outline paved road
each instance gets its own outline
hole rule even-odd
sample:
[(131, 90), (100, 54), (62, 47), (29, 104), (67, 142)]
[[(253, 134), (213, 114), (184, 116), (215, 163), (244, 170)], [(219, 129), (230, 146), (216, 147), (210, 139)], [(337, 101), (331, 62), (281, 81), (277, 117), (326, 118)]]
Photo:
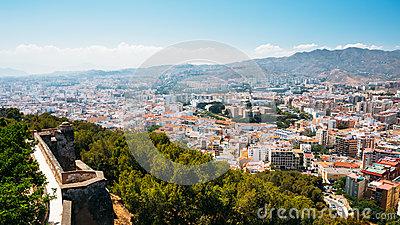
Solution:
[[(336, 209), (339, 216), (341, 217), (348, 218), (349, 214), (348, 208), (343, 205), (345, 204), (343, 204), (337, 200), (327, 196), (325, 196), (324, 199), (325, 202), (327, 202), (331, 209)], [(335, 207), (335, 208), (333, 207), (334, 205)]]

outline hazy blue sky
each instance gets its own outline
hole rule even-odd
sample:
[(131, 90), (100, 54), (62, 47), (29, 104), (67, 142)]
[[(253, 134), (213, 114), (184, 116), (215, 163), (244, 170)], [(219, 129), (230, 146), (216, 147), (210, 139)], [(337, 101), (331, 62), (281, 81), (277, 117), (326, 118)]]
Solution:
[[(36, 0), (32, 1), (4, 0), (0, 2), (0, 52), (0, 66), (6, 66), (2, 59), (6, 58), (4, 51), (13, 52), (20, 46), (38, 51), (45, 46), (51, 46), (61, 50), (68, 48), (77, 49), (95, 45), (107, 48), (118, 48), (123, 42), (128, 46), (161, 47), (187, 40), (204, 39), (220, 41), (234, 46), (255, 57), (288, 55), (294, 51), (294, 46), (302, 45), (297, 50), (305, 50), (319, 47), (340, 48), (349, 44), (362, 47), (387, 49), (391, 50), (400, 47), (400, 1), (370, 0), (334, 0), (330, 1), (316, 0), (293, 1), (241, 0), (220, 1), (216, 0), (180, 1), (157, 0), (151, 1), (120, 1), (82, 0), (52, 1)], [(28, 67), (17, 59), (7, 60), (10, 66)], [(88, 65), (94, 62), (88, 61)]]

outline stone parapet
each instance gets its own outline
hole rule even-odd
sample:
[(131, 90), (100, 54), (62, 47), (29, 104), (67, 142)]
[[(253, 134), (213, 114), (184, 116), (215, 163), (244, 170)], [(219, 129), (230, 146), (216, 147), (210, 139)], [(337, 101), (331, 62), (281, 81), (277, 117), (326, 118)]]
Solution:
[(62, 183), (62, 176), (63, 170), (62, 168), (55, 157), (50, 149), (47, 145), (43, 140), (39, 134), (40, 133), (34, 133), (34, 138), (37, 143), (38, 146), (45, 158), (47, 163), (50, 167), (52, 171), (55, 178), (56, 178), (57, 182)]
[(61, 190), (62, 200), (62, 219), (61, 225), (109, 225), (113, 224), (114, 216), (111, 198), (106, 188), (107, 181), (102, 171), (96, 171), (91, 168), (80, 160), (75, 160), (75, 155), (73, 145), (74, 140), (72, 127), (67, 123), (63, 123), (59, 129), (47, 129), (40, 132), (34, 132), (33, 135), (38, 147), (42, 154)]

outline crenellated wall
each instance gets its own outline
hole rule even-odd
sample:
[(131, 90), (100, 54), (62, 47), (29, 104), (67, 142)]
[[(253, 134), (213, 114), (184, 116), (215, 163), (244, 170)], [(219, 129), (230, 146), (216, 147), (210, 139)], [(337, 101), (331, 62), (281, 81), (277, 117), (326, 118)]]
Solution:
[(114, 215), (111, 198), (106, 188), (107, 181), (102, 171), (96, 171), (92, 169), (80, 160), (75, 160), (75, 152), (73, 146), (74, 137), (72, 127), (67, 123), (63, 123), (59, 128), (49, 129), (39, 132), (34, 132), (34, 138), (40, 151), (43, 155), (53, 174), (61, 190), (63, 206), (62, 219), (62, 225), (112, 225), (114, 220)]

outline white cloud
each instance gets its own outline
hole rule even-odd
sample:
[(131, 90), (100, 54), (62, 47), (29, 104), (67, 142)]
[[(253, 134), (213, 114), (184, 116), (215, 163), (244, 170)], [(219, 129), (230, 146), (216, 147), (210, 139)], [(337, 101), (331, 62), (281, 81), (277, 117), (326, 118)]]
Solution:
[(301, 51), (313, 50), (314, 49), (317, 47), (318, 47), (318, 45), (314, 43), (310, 43), (312, 44), (301, 44), (293, 47), (294, 50)]
[(277, 45), (272, 44), (268, 43), (268, 44), (261, 45), (255, 48), (254, 53), (254, 57), (281, 57), (288, 56), (292, 55), (297, 52), (311, 51), (317, 49), (318, 45), (314, 43), (308, 44), (301, 44), (294, 46), (291, 48), (283, 48)]
[(368, 49), (373, 50), (380, 49), (378, 50), (383, 49), (383, 46), (371, 45), (369, 45), (361, 43), (355, 43), (353, 44), (339, 45), (334, 49), (339, 50), (353, 47), (357, 48)]
[(255, 48), (255, 54), (259, 56), (273, 56), (277, 57), (282, 56), (286, 56), (286, 51), (280, 47), (280, 46), (269, 43), (268, 44), (264, 44), (259, 46)]
[[(9, 67), (26, 71), (29, 73), (46, 73), (56, 71), (67, 71), (97, 69), (108, 70), (113, 70), (125, 68), (136, 68), (140, 66), (148, 67), (146, 66), (163, 65), (181, 63), (200, 63), (199, 61), (186, 61), (189, 59), (197, 59), (202, 60), (201, 63), (227, 63), (242, 61), (248, 59), (247, 55), (242, 52), (224, 44), (220, 44), (216, 42), (186, 42), (166, 47), (138, 45), (134, 45), (126, 43), (121, 43), (115, 47), (109, 47), (98, 45), (76, 48), (61, 48), (57, 46), (50, 45), (22, 44), (11, 50), (0, 50), (0, 67)], [(152, 57), (156, 52), (160, 52), (154, 57)], [(209, 61), (204, 60), (209, 59)]]
[[(158, 46), (152, 46), (129, 44), (124, 42), (114, 47), (95, 45), (85, 47), (73, 48), (63, 48), (51, 45), (22, 44), (10, 50), (0, 50), (0, 67), (6, 67), (18, 69), (26, 71), (30, 73), (43, 73), (66, 70), (81, 70), (96, 69), (111, 70), (116, 69), (138, 67), (148, 58), (163, 48)], [(249, 54), (252, 58), (275, 57), (280, 57), (289, 56), (299, 52), (311, 51), (317, 49), (326, 49), (330, 50), (337, 49), (343, 49), (353, 47), (371, 49), (383, 49), (383, 46), (359, 43), (339, 45), (333, 48), (326, 46), (320, 46), (314, 43), (304, 43), (287, 48), (275, 44), (267, 43), (257, 47)], [(198, 49), (190, 53), (185, 52), (185, 55), (202, 56), (217, 55), (213, 49)], [(219, 59), (222, 62), (230, 62), (237, 58), (241, 61), (239, 56), (235, 58), (233, 57)], [(400, 45), (395, 47), (400, 50)], [(233, 55), (228, 53), (223, 55)], [(163, 64), (167, 64), (164, 59)]]
[(0, 50), (0, 67), (8, 67), (17, 68), (32, 73), (43, 73), (61, 70), (76, 70), (99, 69), (111, 70), (115, 69), (137, 67), (145, 60), (156, 52), (162, 49), (161, 47), (140, 45), (134, 45), (125, 43), (121, 43), (115, 47), (109, 47), (96, 45), (78, 48), (62, 48), (51, 45), (41, 46), (33, 44), (22, 44), (11, 50)]

